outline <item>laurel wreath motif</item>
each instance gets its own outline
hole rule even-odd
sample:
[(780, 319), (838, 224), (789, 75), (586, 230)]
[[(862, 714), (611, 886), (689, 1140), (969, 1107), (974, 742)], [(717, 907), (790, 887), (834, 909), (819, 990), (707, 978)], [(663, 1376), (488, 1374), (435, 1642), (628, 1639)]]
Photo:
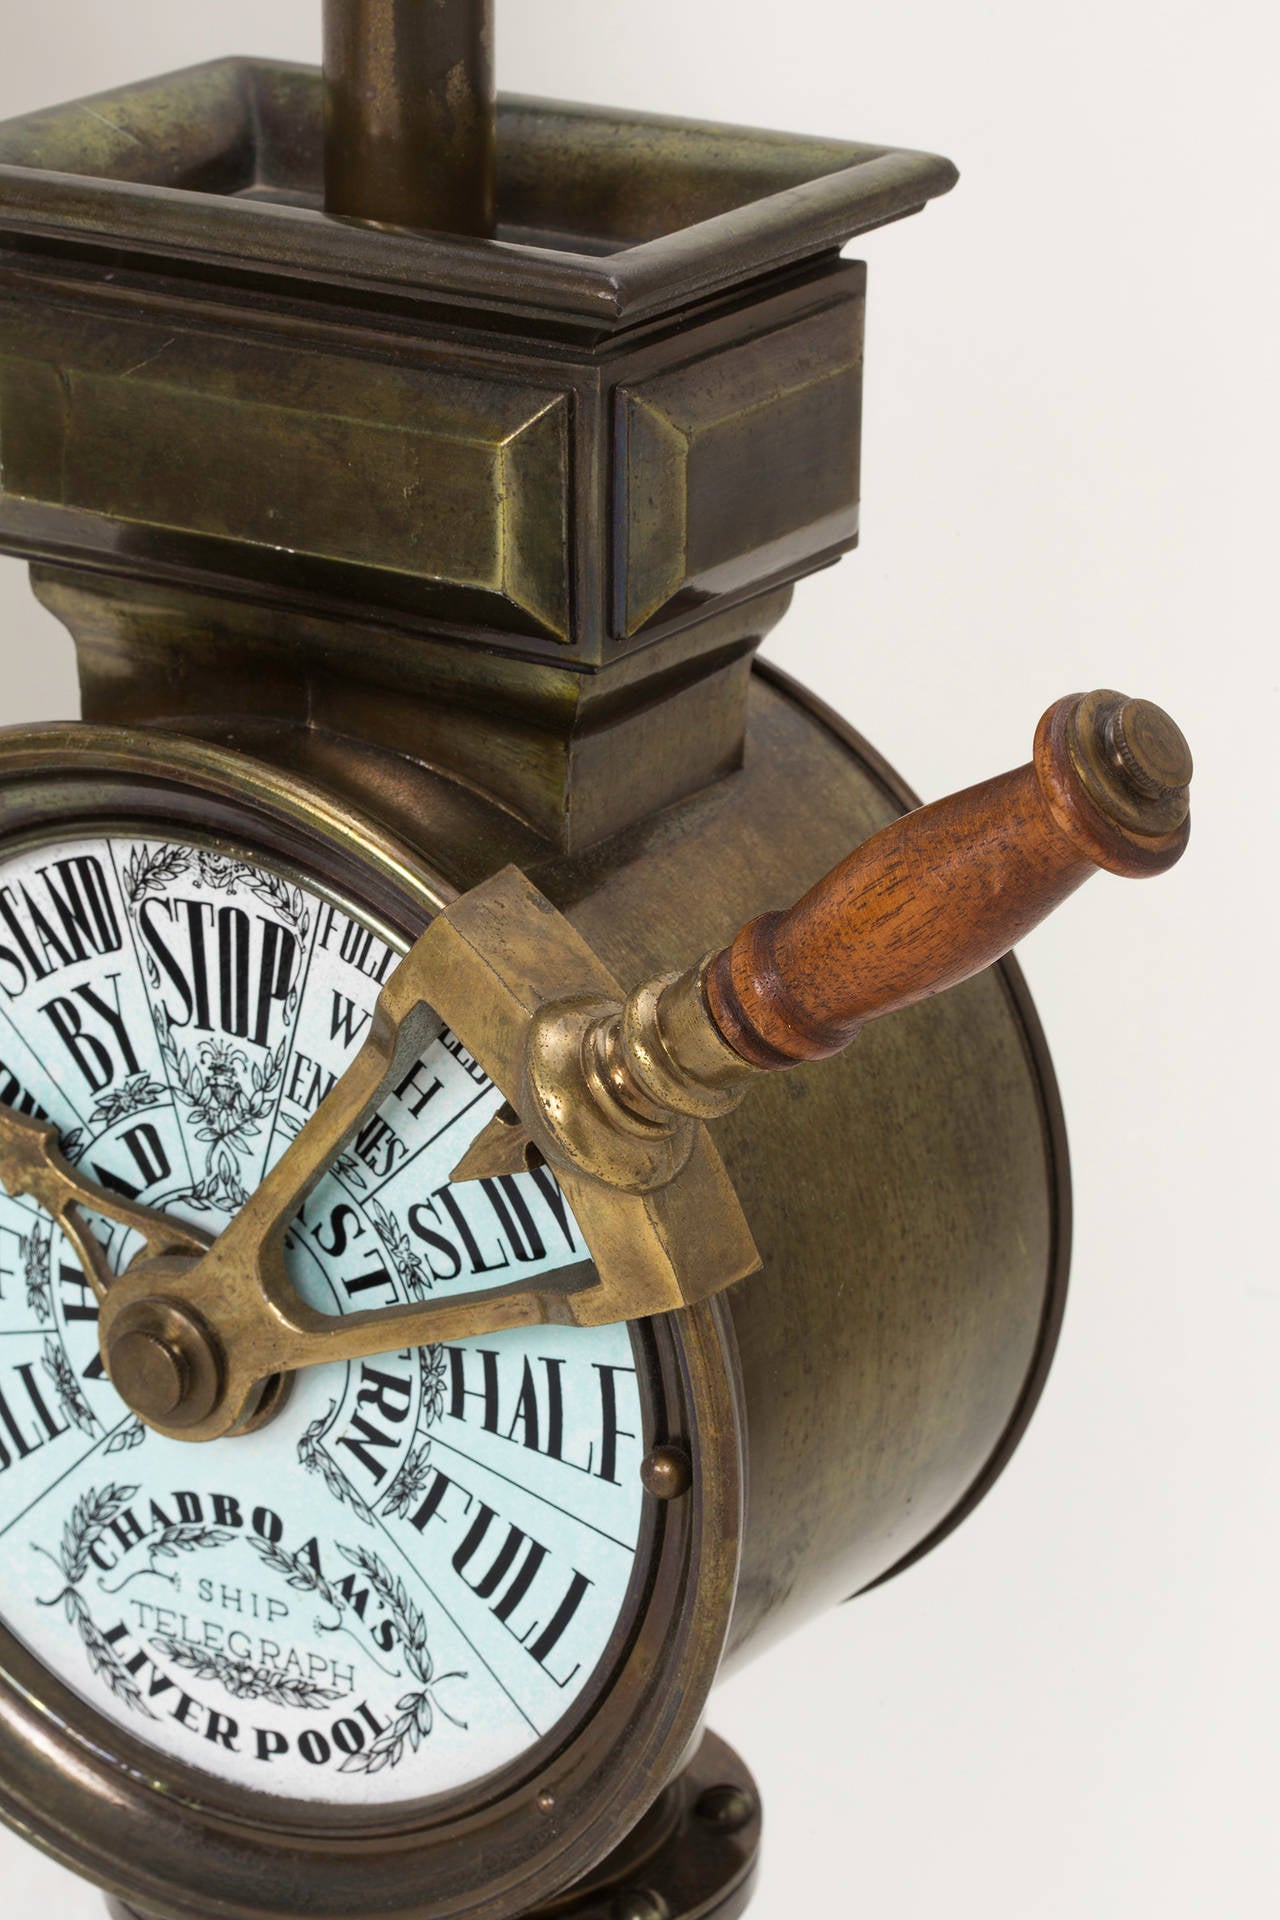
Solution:
[(53, 1309), (51, 1283), (51, 1259), (52, 1231), (47, 1237), (41, 1236), (38, 1225), (33, 1227), (31, 1234), (19, 1236), (19, 1250), (23, 1265), (27, 1309), (44, 1325), (53, 1320)]
[(134, 913), (146, 898), (161, 894), (186, 875), (192, 863), (193, 853), (191, 849), (171, 844), (166, 844), (153, 848), (135, 846), (124, 866), (122, 880), (128, 906)]
[(79, 1381), (59, 1340), (49, 1335), (43, 1343), (42, 1368), (52, 1383), (63, 1413), (80, 1431), (90, 1435), (98, 1430), (98, 1422), (81, 1391)]
[(147, 1565), (133, 1571), (113, 1587), (99, 1581), (103, 1591), (115, 1595), (138, 1578), (155, 1577), (177, 1585), (177, 1576), (161, 1572), (155, 1563), (160, 1560), (175, 1561), (182, 1555), (222, 1546), (230, 1542), (234, 1537), (231, 1531), (196, 1522), (167, 1524), (152, 1538), (147, 1541)]
[(282, 1546), (255, 1534), (248, 1542), (268, 1567), (279, 1575), (292, 1590), (314, 1594), (341, 1617), (346, 1611), (346, 1598), (326, 1580), (302, 1552), (290, 1554)]
[(420, 1687), (403, 1695), (396, 1703), (397, 1718), (369, 1746), (348, 1757), (339, 1770), (345, 1773), (376, 1773), (399, 1765), (408, 1751), (416, 1752), (434, 1729), (437, 1713), (463, 1731), (468, 1724), (452, 1715), (437, 1697), (437, 1689), (449, 1680), (468, 1678), (464, 1671), (436, 1675), (425, 1618), (411, 1600), (402, 1580), (395, 1578), (378, 1556), (361, 1547), (351, 1548), (339, 1545), (339, 1552), (365, 1576), (398, 1631), (406, 1660)]
[(155, 1635), (150, 1644), (175, 1666), (189, 1673), (197, 1680), (211, 1680), (220, 1684), (231, 1697), (246, 1701), (261, 1700), (280, 1707), (319, 1711), (345, 1697), (341, 1689), (323, 1687), (308, 1678), (290, 1675), (268, 1666), (258, 1666), (216, 1650), (168, 1635)]
[(298, 1445), (297, 1459), (307, 1473), (320, 1475), (329, 1493), (335, 1500), (351, 1509), (365, 1525), (374, 1526), (374, 1514), (323, 1446), (322, 1441), (330, 1426), (337, 1407), (337, 1401), (331, 1401), (327, 1414), (316, 1419), (305, 1431)]
[(155, 1719), (133, 1675), (124, 1666), (94, 1620), (79, 1587), (88, 1570), (92, 1549), (105, 1530), (139, 1492), (138, 1486), (113, 1484), (89, 1490), (77, 1501), (64, 1528), (59, 1552), (54, 1553), (37, 1545), (32, 1549), (57, 1566), (65, 1583), (61, 1591), (50, 1600), (40, 1602), (46, 1609), (62, 1605), (68, 1622), (77, 1629), (93, 1672), (122, 1704), (146, 1718)]

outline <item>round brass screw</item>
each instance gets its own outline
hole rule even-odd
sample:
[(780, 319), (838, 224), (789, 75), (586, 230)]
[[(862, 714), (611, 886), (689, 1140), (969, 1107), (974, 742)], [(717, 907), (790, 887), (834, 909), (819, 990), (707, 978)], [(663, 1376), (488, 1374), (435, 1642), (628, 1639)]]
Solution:
[(668, 1501), (679, 1497), (688, 1491), (692, 1483), (692, 1468), (688, 1455), (680, 1449), (669, 1446), (660, 1446), (651, 1451), (643, 1461), (640, 1469), (642, 1482), (646, 1490), (661, 1500)]
[(1163, 709), (1145, 700), (1129, 699), (1109, 716), (1105, 729), (1106, 740), (1115, 764), (1136, 794), (1155, 799), (1167, 798), (1181, 793), (1190, 784), (1194, 765), (1188, 743), (1178, 726)]
[(554, 1812), (556, 1805), (556, 1798), (554, 1793), (548, 1790), (543, 1790), (537, 1797), (537, 1808), (543, 1815), (549, 1815)]
[(1179, 727), (1163, 709), (1145, 700), (1131, 698), (1113, 690), (1100, 689), (1085, 695), (1071, 717), (1068, 742), (1072, 760), (1089, 796), (1109, 819), (1130, 832), (1156, 837), (1176, 831), (1187, 818), (1190, 804), (1189, 787), (1193, 770), (1191, 752)]
[(146, 1418), (163, 1420), (174, 1413), (182, 1403), (190, 1378), (190, 1367), (180, 1348), (150, 1331), (137, 1330), (126, 1332), (113, 1342), (111, 1350), (111, 1377), (118, 1390), (135, 1412)]
[(725, 1833), (737, 1832), (749, 1824), (757, 1811), (754, 1797), (743, 1788), (727, 1783), (708, 1788), (699, 1798), (695, 1806), (695, 1815), (700, 1821)]

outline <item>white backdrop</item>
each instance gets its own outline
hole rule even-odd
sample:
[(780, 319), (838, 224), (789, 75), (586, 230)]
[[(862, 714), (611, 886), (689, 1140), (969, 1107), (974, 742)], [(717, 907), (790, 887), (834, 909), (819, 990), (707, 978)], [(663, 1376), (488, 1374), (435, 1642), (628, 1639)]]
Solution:
[[(1059, 692), (1101, 683), (1160, 700), (1184, 723), (1198, 758), (1196, 833), (1183, 866), (1153, 886), (1098, 879), (1022, 953), (1062, 1077), (1077, 1183), (1075, 1286), (1058, 1363), (1031, 1433), (996, 1492), (948, 1545), (897, 1583), (818, 1623), (724, 1688), (713, 1721), (755, 1764), (767, 1801), (767, 1866), (751, 1920), (854, 1911), (893, 1920), (1113, 1920), (1271, 1917), (1280, 1899), (1272, 1829), (1276, 1754), (1274, 1455), (1279, 1282), (1274, 1247), (1274, 779), (1275, 255), (1278, 201), (1267, 167), (1277, 35), (1270, 13), (1243, 0), (1088, 0), (1052, 8), (1022, 0), (899, 0), (891, 7), (811, 0), (500, 0), (500, 79), (507, 88), (934, 148), (958, 160), (962, 185), (923, 217), (867, 237), (871, 268), (863, 551), (802, 589), (770, 652), (851, 717), (930, 798), (1025, 757), (1036, 717)], [(7, 0), (0, 23), (0, 115), (224, 53), (317, 58), (319, 0), (47, 0), (35, 10)], [(31, 602), (18, 566), (0, 566), (4, 721), (60, 716), (76, 710), (70, 642)], [(4, 1920), (98, 1916), (98, 1897), (5, 1836), (0, 1845)]]

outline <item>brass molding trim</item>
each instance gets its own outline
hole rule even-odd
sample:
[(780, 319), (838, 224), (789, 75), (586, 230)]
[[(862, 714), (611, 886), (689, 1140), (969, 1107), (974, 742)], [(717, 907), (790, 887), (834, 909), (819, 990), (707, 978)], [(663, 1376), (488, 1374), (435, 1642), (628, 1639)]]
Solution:
[(305, 837), (322, 846), (339, 862), (337, 873), (319, 877), (339, 886), (351, 886), (358, 875), (367, 889), (370, 869), (376, 884), (392, 898), (407, 895), (429, 916), (457, 898), (457, 890), (386, 830), (318, 786), (240, 752), (195, 739), (148, 730), (68, 722), (0, 729), (0, 835), (44, 824), (60, 827), (69, 813), (91, 821), (120, 814), (122, 795), (143, 804), (169, 786), (171, 822), (206, 835), (229, 820), (241, 835), (265, 830), (271, 850), (282, 834)]
[(499, 97), (498, 245), (326, 218), (322, 212), (322, 82), (318, 70), (284, 63), (227, 59), (126, 87), (0, 125), (0, 231), (111, 247), (154, 260), (181, 254), (215, 268), (279, 276), (314, 289), (355, 289), (614, 330), (841, 246), (856, 234), (914, 212), (956, 183), (956, 168), (937, 155), (511, 96)]

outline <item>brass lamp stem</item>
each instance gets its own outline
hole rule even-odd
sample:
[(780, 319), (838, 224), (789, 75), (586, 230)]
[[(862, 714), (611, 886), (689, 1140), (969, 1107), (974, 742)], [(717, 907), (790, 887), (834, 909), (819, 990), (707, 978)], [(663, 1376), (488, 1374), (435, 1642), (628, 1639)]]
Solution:
[(324, 64), (326, 88), (325, 181), (328, 212), (382, 224), (485, 237), (493, 235), (495, 218), (496, 124), (493, 48), (493, 0), (324, 0)]

